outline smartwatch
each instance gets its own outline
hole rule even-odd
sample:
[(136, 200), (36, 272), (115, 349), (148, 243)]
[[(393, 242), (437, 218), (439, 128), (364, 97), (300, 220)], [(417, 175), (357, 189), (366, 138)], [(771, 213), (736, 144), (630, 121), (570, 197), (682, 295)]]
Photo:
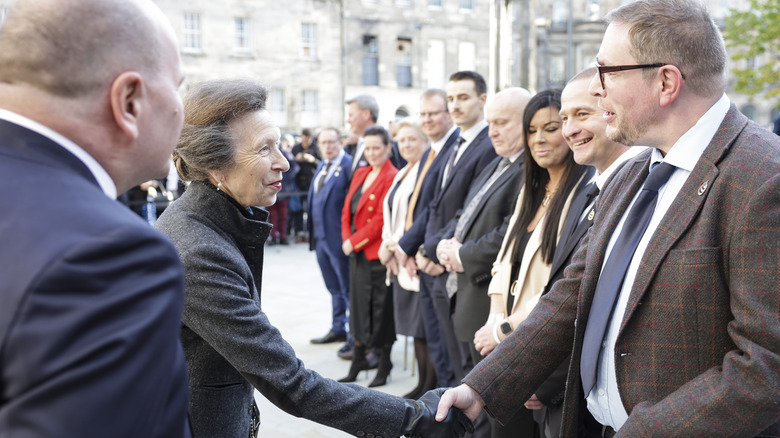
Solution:
[(501, 323), (500, 328), (501, 332), (505, 335), (509, 335), (512, 331), (512, 329), (511, 325), (508, 321)]

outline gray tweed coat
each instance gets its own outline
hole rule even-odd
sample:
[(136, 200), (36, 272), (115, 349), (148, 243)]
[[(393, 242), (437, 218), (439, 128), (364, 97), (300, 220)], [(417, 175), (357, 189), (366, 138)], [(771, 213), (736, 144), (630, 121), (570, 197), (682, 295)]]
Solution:
[(210, 184), (193, 182), (181, 198), (172, 204), (161, 216), (156, 227), (171, 238), (183, 262), (186, 280), (186, 294), (183, 318), (182, 337), (190, 379), (190, 411), (195, 437), (245, 438), (252, 436), (253, 418), (259, 418), (253, 396), (253, 387), (286, 412), (360, 436), (398, 437), (404, 416), (404, 405), (402, 399), (356, 385), (340, 384), (306, 368), (261, 309), (260, 296), (264, 245), (271, 228), (264, 210), (252, 208), (252, 214), (244, 214), (241, 207)]

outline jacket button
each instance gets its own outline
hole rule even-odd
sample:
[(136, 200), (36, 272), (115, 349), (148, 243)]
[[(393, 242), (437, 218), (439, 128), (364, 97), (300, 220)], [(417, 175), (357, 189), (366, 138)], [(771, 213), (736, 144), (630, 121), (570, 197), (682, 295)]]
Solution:
[(370, 194), (369, 196), (369, 200), (374, 200), (376, 198), (375, 194)]
[(361, 437), (365, 436), (365, 432), (361, 431), (357, 431), (356, 434), (356, 436)]
[(366, 221), (368, 222), (366, 223), (369, 223), (373, 220), (370, 218), (369, 217)]
[(366, 209), (370, 212), (373, 212), (374, 210), (375, 209), (371, 206), (370, 206)]

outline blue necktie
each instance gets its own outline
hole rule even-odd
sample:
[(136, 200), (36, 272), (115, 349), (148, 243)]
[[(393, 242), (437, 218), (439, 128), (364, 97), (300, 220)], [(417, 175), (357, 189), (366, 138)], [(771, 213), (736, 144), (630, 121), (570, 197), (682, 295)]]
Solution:
[(625, 220), (622, 230), (611, 251), (598, 280), (584, 335), (581, 359), (581, 375), (585, 397), (586, 398), (595, 384), (596, 379), (599, 355), (609, 319), (615, 304), (616, 299), (624, 281), (626, 272), (639, 242), (646, 231), (656, 205), (658, 190), (669, 178), (675, 169), (673, 165), (662, 162), (652, 168), (639, 195)]

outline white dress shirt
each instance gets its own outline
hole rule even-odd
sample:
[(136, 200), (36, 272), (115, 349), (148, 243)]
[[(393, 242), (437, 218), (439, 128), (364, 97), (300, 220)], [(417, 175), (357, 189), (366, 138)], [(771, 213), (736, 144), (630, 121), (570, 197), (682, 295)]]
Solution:
[(333, 176), (335, 172), (340, 166), (338, 165), (341, 161), (345, 155), (345, 151), (341, 149), (336, 157), (332, 160), (323, 160), (323, 165), (320, 171), (316, 176), (314, 180), (316, 183), (314, 187), (314, 194), (318, 193), (319, 180), (322, 178), (322, 173), (327, 167), (328, 161), (333, 163), (328, 169), (328, 173), (324, 177), (323, 185)]
[[(677, 167), (666, 184), (659, 189), (657, 203), (648, 227), (639, 243), (629, 266), (612, 315), (608, 324), (600, 353), (595, 386), (587, 397), (588, 409), (597, 421), (618, 430), (625, 422), (628, 416), (618, 391), (614, 353), (617, 339), (632, 287), (643, 255), (651, 238), (704, 151), (711, 141), (729, 109), (730, 101), (724, 94), (697, 122), (692, 128), (679, 138), (665, 157), (655, 148), (652, 153), (651, 165), (663, 161)], [(626, 213), (611, 236), (604, 259), (606, 261), (623, 227)], [(634, 198), (626, 211), (630, 211), (641, 189)]]

